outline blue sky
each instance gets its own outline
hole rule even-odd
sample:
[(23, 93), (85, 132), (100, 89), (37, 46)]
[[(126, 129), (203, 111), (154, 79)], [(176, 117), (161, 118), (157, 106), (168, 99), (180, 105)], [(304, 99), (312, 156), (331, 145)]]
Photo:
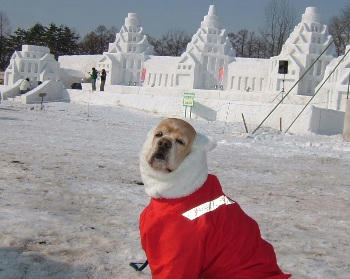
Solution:
[[(128, 12), (134, 12), (138, 14), (145, 32), (156, 37), (170, 30), (185, 30), (189, 34), (195, 33), (207, 12), (209, 5), (213, 3), (216, 5), (218, 14), (223, 27), (228, 31), (236, 31), (243, 28), (250, 30), (257, 30), (264, 22), (264, 9), (271, 0), (162, 0), (131, 0), (127, 1), (113, 0), (0, 0), (0, 10), (6, 13), (10, 20), (13, 32), (17, 27), (28, 28), (38, 22), (46, 25), (52, 22), (67, 25), (82, 35), (95, 29), (98, 25), (102, 24), (108, 27), (115, 25), (120, 28)], [(338, 15), (343, 7), (350, 4), (350, 0), (290, 0), (295, 7), (299, 20), (306, 7), (315, 6), (319, 8), (323, 20), (326, 24), (332, 16)]]

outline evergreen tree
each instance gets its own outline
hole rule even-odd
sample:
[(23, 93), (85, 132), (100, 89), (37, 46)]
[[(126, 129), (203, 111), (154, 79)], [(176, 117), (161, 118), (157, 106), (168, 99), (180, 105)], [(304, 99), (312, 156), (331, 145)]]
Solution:
[(99, 25), (95, 30), (86, 34), (82, 40), (79, 44), (81, 53), (84, 54), (101, 54), (109, 49), (108, 48), (109, 43), (114, 41), (117, 32), (117, 28), (113, 26), (109, 29), (108, 29), (103, 25)]
[(26, 39), (25, 37), (26, 44), (44, 46), (46, 46), (45, 38), (46, 30), (47, 28), (42, 25), (43, 24), (37, 23), (36, 24), (27, 30), (26, 35)]
[(17, 50), (21, 50), (22, 45), (26, 43), (27, 33), (27, 31), (21, 28), (18, 28), (14, 33), (13, 35), (10, 35), (9, 40), (9, 49), (11, 53), (12, 53)]
[(46, 27), (38, 23), (33, 26), (27, 30), (19, 28), (9, 37), (10, 52), (21, 49), (22, 45), (26, 44), (44, 46), (48, 47), (56, 59), (61, 55), (70, 55), (79, 53), (79, 49), (78, 45), (79, 35), (78, 35), (68, 27), (63, 25), (57, 26), (53, 23)]
[(47, 27), (44, 39), (47, 44), (48, 49), (49, 48), (51, 53), (55, 55), (56, 59), (58, 57), (57, 55), (57, 51), (59, 43), (58, 39), (59, 27), (57, 26), (53, 23), (52, 23)]
[(7, 66), (11, 53), (9, 51), (9, 43), (8, 36), (10, 32), (10, 22), (8, 18), (4, 12), (0, 11), (0, 70), (4, 70)]
[(57, 57), (63, 55), (70, 55), (77, 54), (79, 49), (78, 44), (79, 36), (68, 27), (63, 25), (60, 25), (57, 36), (57, 47), (55, 50), (55, 56)]

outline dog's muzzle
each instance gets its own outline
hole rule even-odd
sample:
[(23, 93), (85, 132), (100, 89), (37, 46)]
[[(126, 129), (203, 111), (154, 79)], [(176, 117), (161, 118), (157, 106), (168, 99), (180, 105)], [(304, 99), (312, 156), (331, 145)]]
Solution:
[(170, 150), (172, 146), (172, 142), (169, 140), (165, 138), (159, 140), (157, 146), (158, 146), (156, 151), (152, 157), (154, 157), (151, 159), (166, 160), (166, 156), (169, 151)]
[(159, 140), (158, 143), (158, 147), (159, 149), (163, 149), (167, 150), (171, 148), (172, 147), (172, 143), (169, 139), (165, 138), (163, 138)]

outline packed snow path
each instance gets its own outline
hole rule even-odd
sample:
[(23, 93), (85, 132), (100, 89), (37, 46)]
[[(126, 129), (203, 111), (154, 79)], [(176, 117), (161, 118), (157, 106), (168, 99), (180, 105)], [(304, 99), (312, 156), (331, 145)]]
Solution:
[[(149, 201), (140, 182), (138, 166), (138, 154), (147, 132), (162, 117), (118, 108), (91, 106), (84, 106), (62, 103), (46, 104), (43, 111), (39, 106), (5, 103), (0, 104), (0, 278), (12, 279), (23, 278), (150, 278), (149, 267), (139, 274), (128, 266), (130, 261), (141, 261), (145, 259), (139, 241), (138, 220), (139, 214)], [(218, 147), (209, 154), (209, 170), (218, 176), (226, 193), (240, 204), (244, 210), (259, 223), (263, 236), (274, 245), (281, 268), (300, 279), (324, 279), (349, 278), (350, 232), (350, 143), (343, 143), (341, 136), (328, 137), (311, 135), (305, 136), (284, 135), (272, 130), (263, 129), (253, 136), (246, 136), (242, 124), (209, 123), (202, 121), (191, 121), (197, 130), (213, 137), (218, 141)]]

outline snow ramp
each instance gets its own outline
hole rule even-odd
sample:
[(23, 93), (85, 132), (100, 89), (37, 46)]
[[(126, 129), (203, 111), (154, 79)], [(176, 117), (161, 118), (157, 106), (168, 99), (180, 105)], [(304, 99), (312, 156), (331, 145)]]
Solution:
[(10, 87), (6, 87), (6, 89), (2, 90), (1, 95), (3, 100), (7, 100), (9, 98), (13, 98), (20, 94), (20, 85), (23, 80), (24, 79), (21, 79), (16, 82), (15, 83), (14, 85)]
[(43, 100), (45, 102), (65, 101), (69, 101), (69, 96), (66, 89), (65, 89), (63, 84), (59, 81), (47, 80), (25, 94), (21, 95), (21, 102), (24, 103), (28, 104), (39, 103)]

